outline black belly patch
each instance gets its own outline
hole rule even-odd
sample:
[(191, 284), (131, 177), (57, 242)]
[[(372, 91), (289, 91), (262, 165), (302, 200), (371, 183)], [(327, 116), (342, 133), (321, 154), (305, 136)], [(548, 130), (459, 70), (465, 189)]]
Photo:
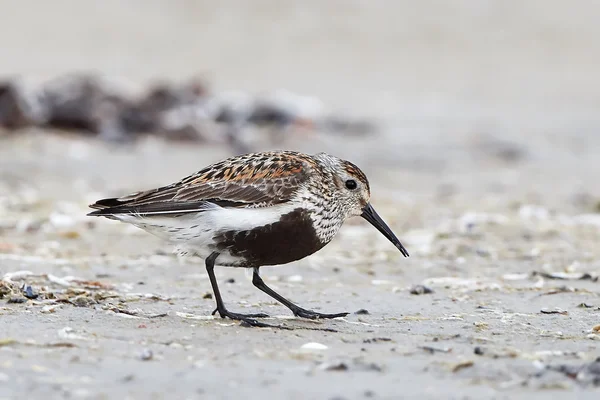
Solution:
[(271, 224), (244, 231), (228, 231), (214, 237), (216, 244), (216, 250), (221, 252), (228, 250), (232, 255), (241, 257), (246, 260), (243, 266), (254, 267), (283, 264), (303, 258), (321, 249), (325, 244), (319, 240), (306, 210), (299, 208), (290, 213), (283, 215), (279, 221)]

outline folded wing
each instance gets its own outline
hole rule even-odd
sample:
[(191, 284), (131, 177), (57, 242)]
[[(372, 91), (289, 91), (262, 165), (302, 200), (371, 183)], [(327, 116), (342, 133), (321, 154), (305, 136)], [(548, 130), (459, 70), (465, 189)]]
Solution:
[(173, 184), (152, 190), (134, 193), (124, 197), (99, 200), (89, 207), (97, 210), (87, 215), (100, 216), (107, 216), (119, 214), (136, 214), (148, 216), (153, 215), (178, 214), (203, 211), (216, 206), (229, 207), (259, 208), (287, 202), (307, 179), (311, 165), (310, 160), (300, 154), (291, 152), (283, 153), (258, 153), (232, 158), (212, 165)]

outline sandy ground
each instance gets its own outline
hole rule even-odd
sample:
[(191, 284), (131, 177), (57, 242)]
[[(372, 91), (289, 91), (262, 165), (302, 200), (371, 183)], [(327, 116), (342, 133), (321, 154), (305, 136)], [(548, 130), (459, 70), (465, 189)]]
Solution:
[[(406, 260), (364, 220), (350, 221), (331, 244), (310, 258), (289, 265), (264, 269), (265, 281), (304, 307), (326, 312), (353, 311), (346, 319), (314, 322), (289, 318), (288, 311), (254, 288), (246, 271), (221, 268), (217, 273), (226, 303), (234, 310), (261, 310), (275, 316), (265, 321), (292, 329), (251, 329), (230, 321), (208, 317), (214, 306), (202, 260), (176, 258), (167, 246), (145, 233), (116, 222), (86, 218), (87, 204), (99, 198), (169, 183), (230, 154), (225, 147), (175, 145), (152, 139), (124, 148), (77, 137), (30, 131), (0, 137), (0, 293), (0, 400), (42, 395), (46, 398), (284, 398), (353, 399), (380, 398), (597, 398), (600, 383), (599, 358), (600, 188), (597, 178), (600, 122), (596, 116), (600, 96), (597, 6), (585, 1), (575, 8), (558, 1), (444, 3), (335, 2), (278, 7), (274, 2), (223, 2), (222, 6), (183, 1), (174, 6), (158, 2), (112, 2), (93, 10), (79, 2), (61, 2), (12, 5), (11, 23), (0, 24), (2, 74), (42, 79), (76, 69), (96, 69), (135, 87), (154, 77), (182, 78), (201, 71), (214, 80), (216, 89), (241, 89), (255, 93), (282, 87), (322, 98), (331, 108), (378, 119), (384, 127), (378, 137), (346, 139), (320, 134), (309, 139), (291, 134), (285, 148), (329, 152), (356, 161), (372, 180), (373, 203), (412, 253)], [(23, 287), (39, 297), (20, 304)], [(410, 294), (414, 285), (425, 285), (432, 293)], [(66, 19), (65, 9), (79, 17)]]

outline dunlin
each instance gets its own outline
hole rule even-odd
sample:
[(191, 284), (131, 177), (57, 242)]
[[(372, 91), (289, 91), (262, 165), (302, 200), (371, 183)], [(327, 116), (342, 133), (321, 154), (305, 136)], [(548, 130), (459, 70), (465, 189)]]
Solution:
[(214, 273), (215, 264), (232, 267), (253, 268), (253, 285), (290, 309), (296, 316), (313, 319), (342, 317), (349, 313), (325, 314), (301, 308), (269, 288), (259, 276), (259, 267), (284, 264), (301, 259), (318, 251), (331, 241), (347, 218), (360, 215), (374, 226), (407, 257), (408, 252), (370, 204), (370, 186), (365, 174), (355, 165), (350, 162), (325, 153), (311, 155), (287, 151), (248, 154), (230, 158), (211, 165), (170, 185), (121, 197), (100, 200), (90, 206), (96, 210), (87, 215), (107, 217), (134, 225), (174, 244), (181, 255), (198, 255), (204, 259), (216, 301), (216, 311), (220, 316), (242, 321), (255, 326), (265, 326), (253, 318), (266, 317), (266, 314), (241, 314), (228, 311), (223, 302)]

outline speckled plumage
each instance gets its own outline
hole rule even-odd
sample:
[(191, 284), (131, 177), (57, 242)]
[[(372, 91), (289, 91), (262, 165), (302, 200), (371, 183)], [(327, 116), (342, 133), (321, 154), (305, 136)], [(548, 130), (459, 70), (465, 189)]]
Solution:
[(331, 241), (347, 218), (360, 215), (377, 227), (407, 257), (405, 249), (369, 204), (370, 188), (365, 174), (351, 162), (323, 153), (312, 155), (289, 151), (248, 154), (227, 159), (209, 166), (170, 185), (121, 197), (100, 200), (90, 206), (97, 210), (89, 214), (127, 222), (176, 244), (180, 254), (196, 254), (207, 260), (207, 268), (211, 274), (208, 261), (226, 266), (254, 268), (257, 279), (259, 266), (284, 264), (303, 258), (317, 251)]

